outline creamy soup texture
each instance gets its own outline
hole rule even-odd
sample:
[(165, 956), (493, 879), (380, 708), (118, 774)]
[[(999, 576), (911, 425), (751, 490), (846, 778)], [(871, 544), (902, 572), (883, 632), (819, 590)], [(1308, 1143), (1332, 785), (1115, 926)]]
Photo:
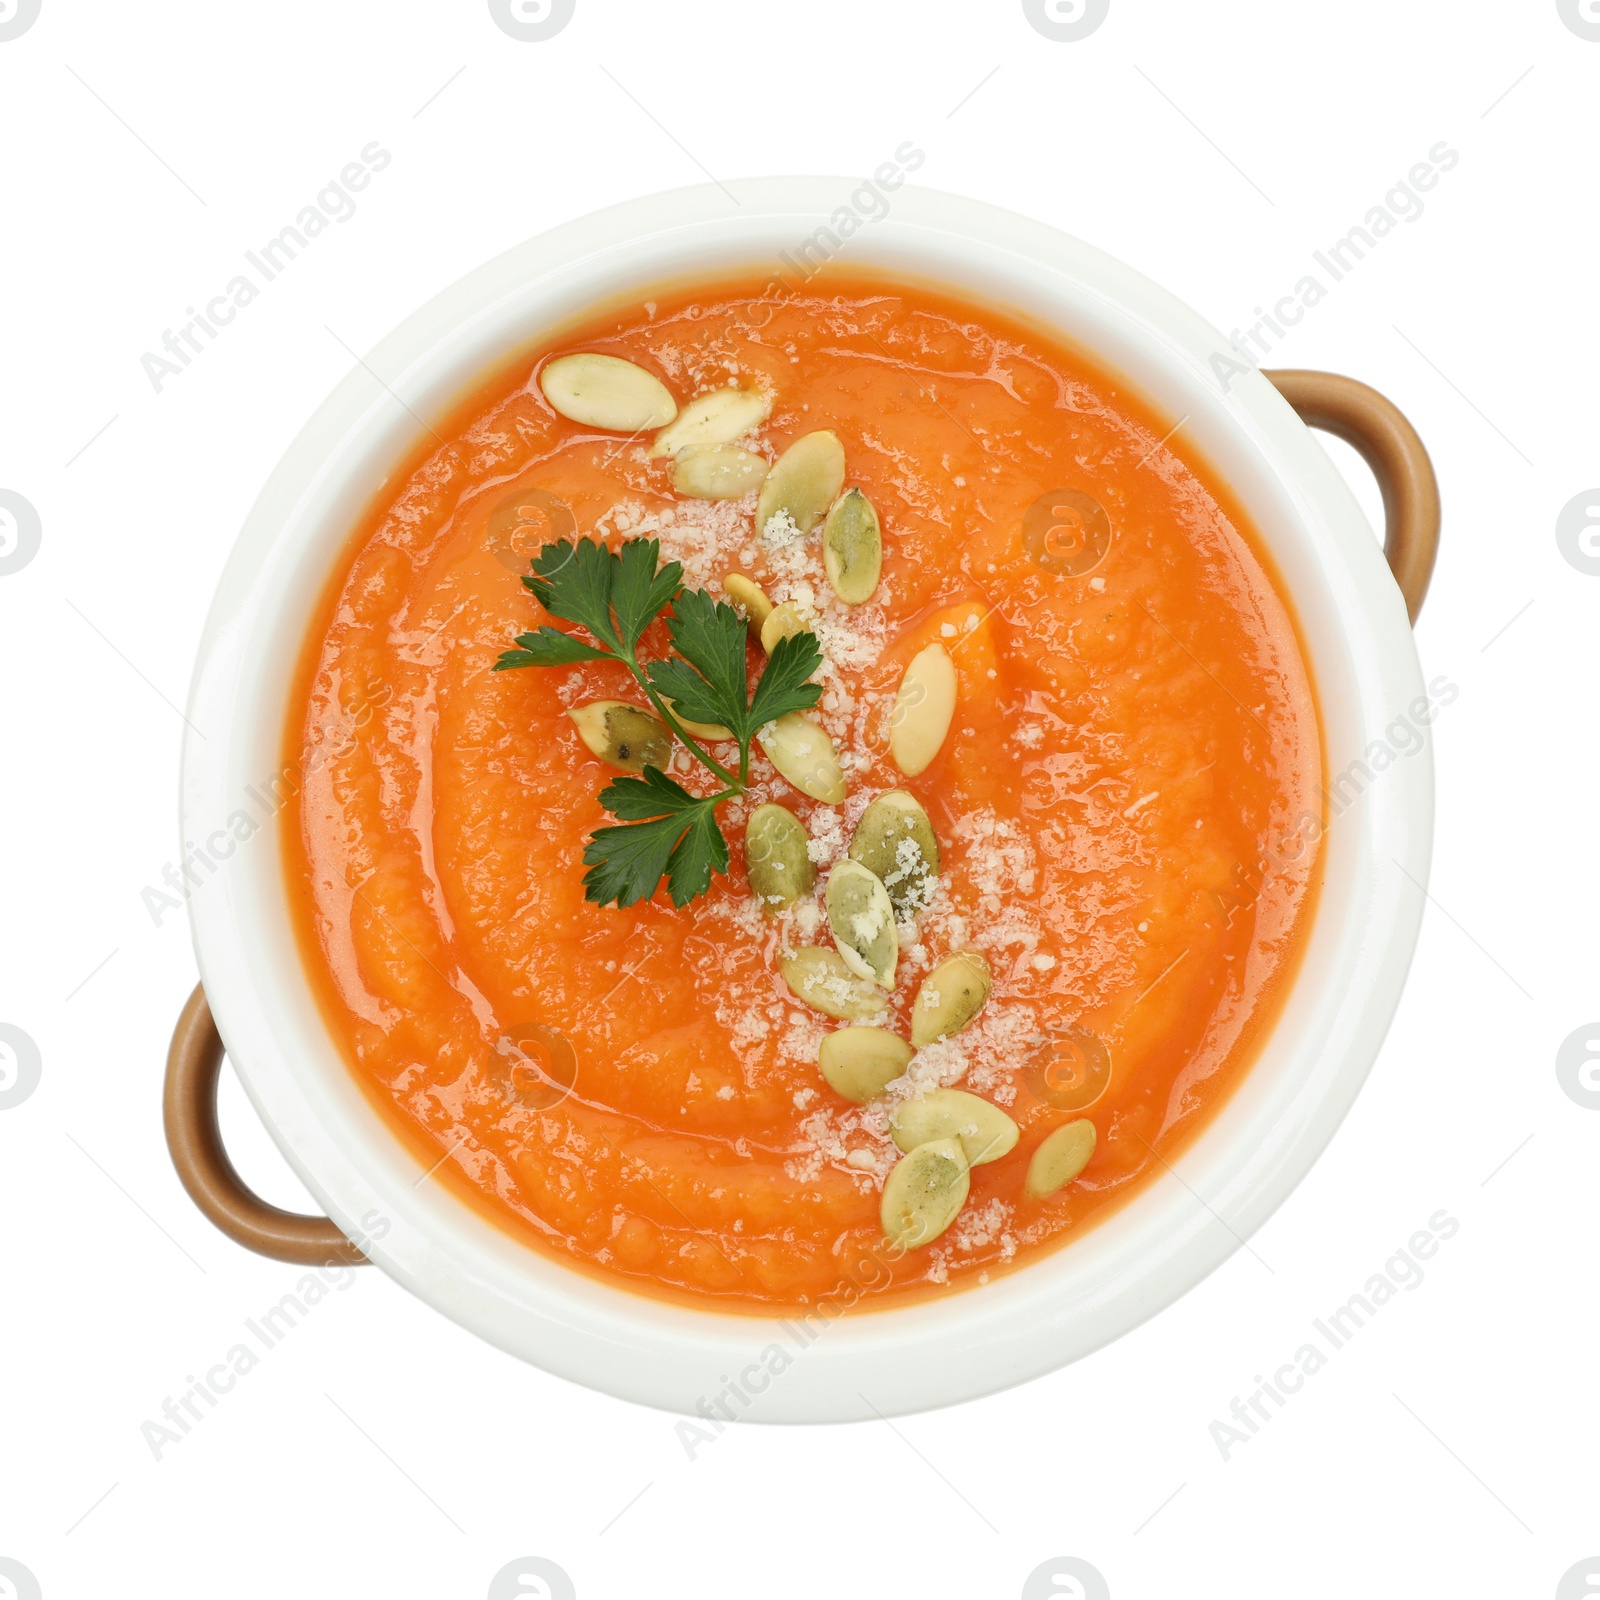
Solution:
[[(858, 1284), (861, 1303), (888, 1304), (974, 1285), (1065, 1243), (1165, 1169), (1248, 1070), (1293, 970), (1314, 903), (1322, 814), (1318, 717), (1294, 626), (1241, 510), (1185, 440), (1119, 380), (1038, 329), (938, 290), (826, 273), (780, 294), (755, 277), (660, 291), (572, 327), (485, 382), (385, 486), (353, 537), (308, 638), (286, 733), (286, 759), (304, 778), (283, 825), (288, 881), (308, 972), (349, 1067), (430, 1176), (537, 1249), (631, 1289), (732, 1308), (784, 1310)], [(836, 750), (845, 798), (831, 805), (790, 784), (756, 748), (749, 792), (723, 806), (730, 870), (682, 909), (663, 892), (625, 910), (584, 900), (584, 840), (608, 819), (595, 797), (617, 771), (590, 752), (568, 712), (596, 701), (645, 702), (617, 663), (493, 672), (513, 635), (551, 621), (519, 579), (547, 541), (652, 538), (690, 586), (729, 600), (743, 579), (813, 632), (822, 651), (816, 719)], [(786, 955), (834, 945), (824, 895), (870, 803), (890, 791), (912, 796), (937, 836), (938, 872), (897, 926), (898, 965), (873, 1023), (909, 1042), (919, 984), (956, 953), (975, 952), (992, 987), (966, 1026), (912, 1053), (902, 1075), (864, 1103), (841, 1096), (818, 1067), (825, 1039), (847, 1024), (801, 999), (783, 976)], [(830, 431), (881, 529), (882, 572), (868, 599), (846, 605), (826, 573), (822, 534), (781, 517), (758, 527), (758, 485), (731, 499), (684, 493), (651, 439), (568, 419), (550, 405), (537, 374), (574, 351), (619, 356), (659, 379), (678, 408), (728, 386), (761, 396), (765, 414), (732, 443), (762, 471), (805, 434)], [(969, 1167), (955, 1218), (925, 1244), (896, 1244), (884, 1220), (884, 1186), (905, 1155), (893, 1128), (945, 1089), (977, 1097), (1014, 1126), (1015, 1144)], [(894, 708), (907, 665), (935, 644), (954, 670), (955, 712), (930, 764), (908, 776), (892, 751)], [(769, 802), (799, 822), (815, 883), (791, 905), (767, 907), (750, 891), (744, 825)], [(1029, 1179), (1041, 1144), (1081, 1122), (1088, 1160), (1050, 1193)], [(668, 771), (691, 789), (708, 775), (678, 748)], [(667, 649), (657, 624), (644, 653)]]

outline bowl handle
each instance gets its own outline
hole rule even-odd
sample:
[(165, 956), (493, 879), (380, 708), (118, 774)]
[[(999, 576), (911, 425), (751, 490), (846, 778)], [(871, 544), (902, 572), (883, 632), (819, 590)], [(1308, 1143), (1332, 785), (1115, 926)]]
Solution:
[(212, 1017), (202, 985), (197, 985), (180, 1015), (169, 1049), (163, 1099), (164, 1126), (170, 1154), (182, 1184), (201, 1212), (225, 1235), (255, 1252), (273, 1259), (308, 1265), (363, 1264), (367, 1259), (331, 1219), (287, 1212), (262, 1200), (246, 1187), (223, 1147), (217, 1115), (216, 1094), (225, 1047)]
[(1268, 370), (1265, 375), (1308, 426), (1329, 432), (1349, 442), (1362, 456), (1379, 483), (1385, 514), (1384, 553), (1414, 624), (1423, 604), (1437, 555), (1441, 516), (1438, 484), (1427, 450), (1405, 415), (1380, 392), (1348, 376), (1311, 370)]

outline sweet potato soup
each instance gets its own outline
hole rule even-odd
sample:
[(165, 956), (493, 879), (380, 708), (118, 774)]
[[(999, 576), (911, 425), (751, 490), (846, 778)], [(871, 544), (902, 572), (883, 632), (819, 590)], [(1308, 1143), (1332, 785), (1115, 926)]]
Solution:
[(1034, 327), (932, 289), (826, 273), (791, 291), (752, 277), (663, 291), (572, 328), (487, 381), (390, 482), (356, 533), (309, 637), (292, 704), (285, 759), (302, 779), (284, 834), (293, 911), (309, 971), (350, 1068), (429, 1173), (536, 1248), (621, 1285), (694, 1303), (777, 1313), (831, 1298), (878, 1306), (973, 1286), (1064, 1244), (1160, 1173), (1242, 1078), (1292, 973), (1311, 913), (1322, 837), (1321, 746), (1312, 690), (1291, 619), (1237, 506), (1173, 428), (1111, 375)]

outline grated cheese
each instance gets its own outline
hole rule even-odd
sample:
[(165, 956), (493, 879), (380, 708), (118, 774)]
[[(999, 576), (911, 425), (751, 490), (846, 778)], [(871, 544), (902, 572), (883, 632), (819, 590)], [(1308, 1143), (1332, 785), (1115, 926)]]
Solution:
[(967, 1209), (960, 1214), (946, 1236), (957, 1251), (966, 1252), (987, 1247), (1000, 1238), (1012, 1213), (1012, 1207), (996, 1196), (981, 1207)]
[[(985, 808), (950, 820), (941, 830), (943, 872), (929, 875), (913, 840), (900, 841), (887, 882), (901, 902), (900, 969), (908, 991), (950, 951), (975, 945), (987, 954), (996, 979), (993, 999), (963, 1033), (922, 1049), (876, 1103), (837, 1110), (819, 1102), (819, 1090), (808, 1085), (788, 1092), (801, 1118), (796, 1140), (783, 1153), (783, 1170), (797, 1182), (813, 1182), (829, 1166), (869, 1189), (881, 1186), (900, 1156), (887, 1122), (894, 1105), (936, 1089), (963, 1084), (1003, 1107), (1015, 1103), (1017, 1071), (1040, 1045), (1037, 1014), (1027, 998), (1059, 962), (1039, 948), (1044, 936), (1034, 898), (1039, 873), (1034, 848), (1021, 829)], [(846, 773), (872, 769), (884, 744), (894, 690), (869, 692), (861, 687), (892, 636), (893, 589), (885, 580), (867, 605), (845, 606), (825, 579), (820, 538), (804, 534), (784, 512), (755, 528), (755, 495), (736, 501), (687, 500), (653, 507), (640, 499), (623, 499), (596, 521), (597, 533), (660, 539), (664, 558), (680, 562), (688, 586), (721, 589), (724, 573), (742, 569), (778, 604), (791, 603), (815, 635), (823, 659), (815, 677), (822, 691), (814, 716), (832, 737)], [(780, 951), (815, 944), (823, 934), (822, 883), (841, 858), (874, 789), (856, 783), (838, 808), (798, 798), (758, 749), (753, 753), (750, 788), (724, 815), (736, 829), (757, 805), (778, 799), (800, 818), (819, 883), (795, 904), (769, 916), (752, 897), (735, 894), (706, 903), (707, 933), (729, 954), (696, 969), (702, 995), (729, 1042), (728, 1077), (714, 1092), (720, 1102), (735, 1098), (799, 1064), (814, 1072), (822, 1040), (839, 1024), (795, 1003), (777, 970)], [(951, 1255), (998, 1246), (1004, 1259), (1018, 1249), (1010, 1206), (993, 1199), (959, 1217), (944, 1246), (930, 1253), (926, 1276), (934, 1283), (948, 1282)], [(1030, 751), (1046, 743), (1047, 721), (1038, 714), (1015, 719), (1014, 741)], [(924, 486), (906, 479), (895, 486), (912, 508), (942, 523), (943, 508), (922, 504)], [(667, 345), (661, 363), (671, 377), (699, 371), (697, 357)], [(945, 640), (980, 626), (977, 610), (939, 630)], [(562, 686), (564, 705), (585, 694), (583, 671), (574, 670)], [(856, 935), (865, 942), (878, 930), (860, 917)], [(761, 438), (751, 435), (745, 447), (771, 455)], [(700, 1089), (699, 1074), (689, 1074), (689, 1092)]]

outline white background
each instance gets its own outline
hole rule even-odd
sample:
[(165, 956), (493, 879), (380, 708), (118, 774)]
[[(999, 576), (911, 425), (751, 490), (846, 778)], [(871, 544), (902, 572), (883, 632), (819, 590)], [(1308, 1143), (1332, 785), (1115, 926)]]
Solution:
[[(38, 508), (41, 552), (0, 582), (5, 781), (0, 786), (0, 1019), (37, 1042), (40, 1087), (0, 1117), (0, 1556), (26, 1565), (44, 1596), (485, 1595), (495, 1571), (529, 1553), (559, 1563), (579, 1596), (1015, 1595), (1049, 1557), (1091, 1561), (1115, 1596), (1552, 1595), (1572, 1564), (1600, 1554), (1594, 1194), (1600, 1115), (1562, 1092), (1553, 1066), (1560, 1041), (1595, 1017), (1592, 635), (1600, 581), (1561, 558), (1553, 529), (1562, 506), (1598, 481), (1595, 114), (1600, 48), (1563, 24), (1556, 4), (1119, 0), (1090, 39), (1052, 43), (1017, 4), (585, 0), (556, 39), (517, 43), (476, 4), (44, 4), (38, 22), (0, 48), (0, 483)], [(652, 189), (762, 172), (868, 173), (909, 138), (928, 153), (915, 182), (975, 195), (1053, 223), (1136, 265), (1228, 331), (1283, 293), (1441, 139), (1461, 152), (1458, 168), (1299, 327), (1268, 364), (1331, 367), (1375, 383), (1408, 411), (1434, 452), (1446, 503), (1444, 550), (1418, 634), (1426, 671), (1460, 687), (1433, 730), (1441, 799), (1432, 898), (1399, 1020), (1351, 1117), (1301, 1189), (1234, 1260), (1176, 1306), (1095, 1357), (1017, 1391), (941, 1413), (848, 1427), (730, 1430), (690, 1461), (669, 1417), (569, 1386), (483, 1346), (372, 1271), (325, 1302), (158, 1462), (140, 1429), (301, 1275), (229, 1245), (190, 1206), (166, 1161), (158, 1110), (165, 1041), (195, 974), (183, 916), (154, 925), (140, 898), (173, 858), (181, 703), (204, 610), (236, 527), (285, 444), (353, 360), (432, 293), (512, 243), (576, 215)], [(372, 139), (394, 153), (349, 220), (330, 228), (161, 394), (139, 362)], [(1226, 1462), (1208, 1429), (1442, 1207), (1461, 1227), (1402, 1294)], [(272, 1199), (307, 1204), (228, 1078), (225, 1120), (242, 1169)], [(1330, 445), (1376, 518), (1376, 496), (1349, 452)]]

